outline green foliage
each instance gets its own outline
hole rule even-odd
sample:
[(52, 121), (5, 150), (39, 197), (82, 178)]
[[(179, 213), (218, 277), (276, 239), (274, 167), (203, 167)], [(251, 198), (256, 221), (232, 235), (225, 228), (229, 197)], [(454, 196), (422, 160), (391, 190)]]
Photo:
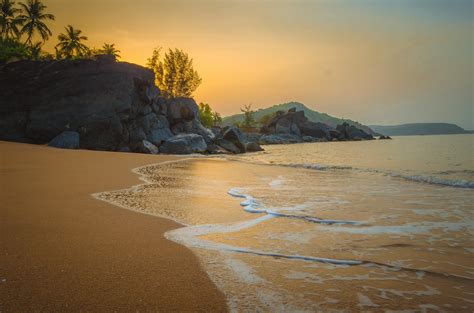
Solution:
[(242, 123), (241, 124), (242, 128), (246, 128), (247, 129), (251, 128), (255, 126), (255, 120), (253, 116), (254, 112), (251, 108), (251, 104), (247, 105), (246, 105), (242, 108), (241, 109), (241, 113), (242, 111), (244, 115), (244, 119)]
[(212, 116), (213, 126), (216, 127), (220, 127), (222, 123), (222, 118), (220, 114), (221, 113), (215, 112), (213, 112)]
[(199, 104), (199, 112), (200, 120), (203, 125), (204, 126), (208, 128), (212, 127), (213, 121), (212, 110), (209, 104), (200, 102), (202, 103)]
[(176, 49), (169, 49), (162, 61), (160, 56), (161, 48), (155, 48), (151, 57), (148, 59), (147, 66), (154, 71), (156, 84), (161, 90), (164, 96), (169, 98), (184, 97), (190, 97), (200, 84), (202, 80), (199, 76), (198, 72), (193, 69), (193, 60), (189, 58), (188, 54), (182, 50)]
[(264, 115), (258, 119), (258, 122), (260, 126), (266, 125), (274, 116), (275, 118), (276, 112), (272, 112)]
[(29, 51), (27, 46), (14, 39), (0, 39), (0, 64), (6, 63), (10, 61), (15, 60), (27, 59)]
[(21, 33), (20, 28), (22, 21), (18, 16), (21, 10), (15, 7), (15, 1), (7, 0), (2, 0), (0, 3), (0, 38), (5, 39), (18, 39)]
[(113, 55), (116, 59), (119, 59), (120, 57), (119, 53), (121, 51), (115, 48), (115, 44), (110, 44), (104, 43), (104, 44), (101, 49), (98, 50), (98, 53), (101, 54)]
[(64, 35), (63, 33), (58, 36), (59, 43), (55, 46), (57, 58), (68, 58), (66, 59), (75, 58), (79, 58), (88, 56), (90, 54), (89, 49), (82, 41), (87, 40), (87, 37), (82, 35), (82, 31), (78, 29), (74, 29), (70, 24), (65, 28), (66, 32)]
[(49, 39), (52, 34), (50, 30), (45, 23), (45, 21), (50, 20), (55, 20), (55, 16), (51, 14), (44, 12), (47, 7), (39, 0), (28, 0), (26, 4), (21, 2), (20, 4), (23, 13), (18, 17), (21, 21), (22, 25), (21, 33), (27, 35), (26, 44), (31, 45), (32, 43), (32, 39), (35, 33), (38, 33), (44, 42)]
[(220, 126), (222, 119), (219, 113), (214, 111), (213, 111), (209, 104), (205, 103), (200, 103), (198, 107), (199, 107), (199, 112), (200, 120), (203, 125), (204, 126), (208, 128)]

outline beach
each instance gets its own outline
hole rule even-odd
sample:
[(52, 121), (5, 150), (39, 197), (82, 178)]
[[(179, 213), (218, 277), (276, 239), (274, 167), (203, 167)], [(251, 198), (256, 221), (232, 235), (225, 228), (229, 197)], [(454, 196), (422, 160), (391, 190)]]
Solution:
[(56, 149), (22, 144), (1, 143), (2, 167), (1, 246), (2, 250), (0, 287), (3, 311), (47, 310), (62, 311), (262, 311), (367, 311), (382, 312), (387, 310), (469, 312), (473, 309), (472, 242), (472, 219), (473, 176), (471, 153), (461, 148), (473, 142), (470, 135), (397, 138), (392, 141), (340, 143), (318, 143), (266, 146), (266, 151), (252, 154), (199, 157), (185, 157)]
[(201, 268), (195, 255), (185, 247), (165, 239), (163, 233), (181, 226), (173, 221), (121, 209), (93, 198), (90, 194), (101, 191), (126, 188), (140, 183), (136, 174), (132, 173), (131, 169), (139, 166), (177, 159), (177, 157), (75, 150), (64, 150), (34, 145), (0, 142), (1, 171), (0, 236), (0, 312), (21, 311), (226, 311), (225, 296), (220, 292)]

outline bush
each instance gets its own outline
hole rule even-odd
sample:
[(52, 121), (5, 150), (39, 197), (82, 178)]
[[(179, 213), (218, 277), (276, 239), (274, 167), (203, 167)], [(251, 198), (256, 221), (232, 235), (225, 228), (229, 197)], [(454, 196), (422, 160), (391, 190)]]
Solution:
[(29, 55), (29, 51), (28, 47), (24, 44), (14, 39), (0, 39), (0, 64), (2, 64), (13, 61), (25, 59), (28, 59)]

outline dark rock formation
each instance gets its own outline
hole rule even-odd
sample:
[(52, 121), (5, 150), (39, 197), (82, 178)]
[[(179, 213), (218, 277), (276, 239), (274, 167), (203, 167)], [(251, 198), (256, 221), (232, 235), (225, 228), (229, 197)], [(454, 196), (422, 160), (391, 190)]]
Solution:
[(368, 134), (362, 130), (346, 123), (338, 125), (336, 129), (323, 123), (317, 123), (309, 121), (305, 116), (303, 111), (296, 111), (295, 107), (286, 112), (278, 111), (274, 117), (265, 125), (261, 129), (261, 133), (264, 134), (258, 141), (262, 144), (279, 144), (303, 142), (329, 141), (336, 140), (360, 140), (373, 139), (372, 135)]
[[(220, 149), (213, 149), (215, 134), (200, 123), (198, 106), (193, 99), (187, 98), (166, 99), (160, 96), (160, 91), (154, 84), (154, 75), (150, 70), (140, 66), (123, 62), (116, 62), (112, 57), (100, 56), (95, 59), (51, 61), (21, 61), (8, 64), (0, 67), (0, 140), (16, 141), (39, 144), (49, 143), (53, 146), (115, 151), (127, 151), (145, 153), (189, 153)], [(245, 142), (241, 144), (236, 140), (239, 152), (245, 151)]]
[(340, 138), (338, 139), (353, 140), (369, 140), (374, 139), (373, 136), (354, 126), (346, 123), (336, 126), (336, 130), (340, 132)]
[(379, 140), (390, 140), (393, 139), (389, 136), (381, 135), (379, 138)]
[(65, 131), (57, 136), (51, 140), (48, 144), (50, 146), (58, 148), (71, 149), (78, 149), (80, 146), (80, 138), (79, 133), (71, 131)]
[(197, 134), (180, 134), (170, 138), (166, 141), (160, 146), (160, 152), (170, 154), (181, 154), (202, 153), (207, 150), (207, 145), (203, 137)]
[(246, 137), (238, 128), (228, 126), (220, 130), (220, 132), (214, 139), (215, 144), (233, 153), (240, 153), (262, 151), (263, 149), (254, 141), (249, 141)]

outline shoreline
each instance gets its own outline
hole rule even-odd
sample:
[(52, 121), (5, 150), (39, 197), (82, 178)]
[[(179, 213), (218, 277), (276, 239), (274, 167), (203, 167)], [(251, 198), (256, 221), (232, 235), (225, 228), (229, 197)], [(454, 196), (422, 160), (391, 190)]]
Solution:
[(126, 210), (117, 210), (116, 206), (95, 199), (94, 194), (101, 190), (115, 190), (137, 185), (138, 177), (130, 169), (157, 163), (180, 160), (180, 157), (125, 153), (115, 153), (81, 150), (64, 150), (34, 145), (5, 142), (0, 142), (2, 182), (2, 195), (0, 228), (2, 233), (0, 243), (3, 255), (0, 259), (1, 276), (0, 283), (0, 310), (5, 311), (50, 310), (120, 311), (140, 310), (228, 311), (225, 296), (213, 283), (200, 264), (196, 255), (189, 249), (165, 238), (164, 232), (181, 227), (177, 222), (154, 215), (154, 218)]

